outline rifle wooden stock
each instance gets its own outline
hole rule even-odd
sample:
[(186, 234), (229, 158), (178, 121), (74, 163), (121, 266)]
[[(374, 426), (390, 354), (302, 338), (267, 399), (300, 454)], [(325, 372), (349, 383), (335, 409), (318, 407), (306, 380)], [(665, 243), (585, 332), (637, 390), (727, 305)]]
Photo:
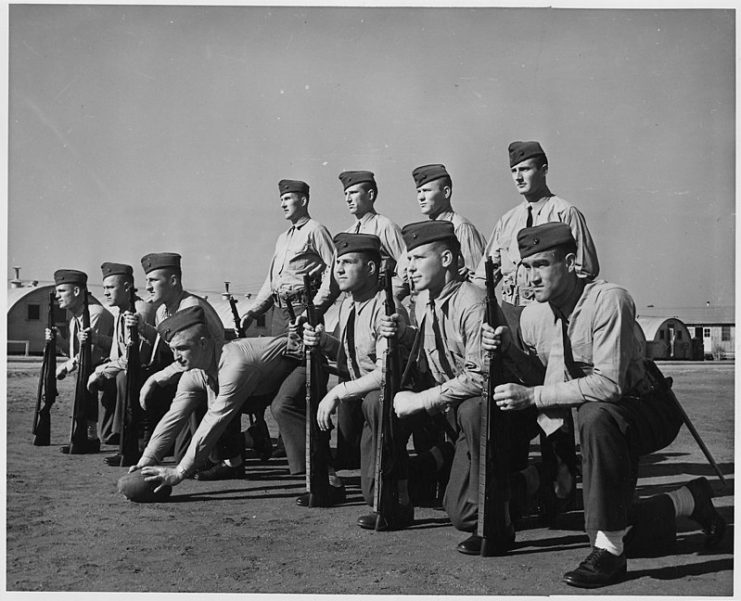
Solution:
[[(87, 381), (92, 372), (91, 335), (89, 334), (86, 341), (80, 344), (79, 348), (77, 373), (70, 434), (70, 454), (73, 454), (87, 444), (87, 422), (88, 408), (93, 407), (97, 404), (97, 394), (88, 392)], [(82, 329), (90, 328), (90, 318), (88, 298), (88, 291), (84, 289), (83, 299)]]
[[(140, 341), (137, 326), (128, 328), (128, 338), (126, 348), (126, 388), (122, 409), (122, 420), (119, 441), (120, 466), (136, 465), (140, 457), (138, 435), (140, 416), (139, 397), (142, 381), (142, 372), (140, 352)], [(129, 312), (136, 313), (136, 299), (135, 290), (132, 284), (129, 290)]]
[[(399, 504), (398, 485), (398, 469), (399, 453), (405, 450), (399, 448), (399, 421), (394, 411), (393, 404), (394, 396), (400, 388), (401, 381), (399, 337), (387, 338), (387, 347), (385, 351), (379, 400), (381, 411), (381, 421), (376, 443), (375, 470), (374, 509), (377, 513), (376, 530), (384, 530), (390, 522), (394, 511)], [(385, 294), (385, 313), (388, 317), (396, 312), (392, 286), (393, 271), (386, 266), (381, 275), (381, 280)]]
[[(327, 456), (329, 439), (329, 433), (324, 433), (320, 430), (317, 420), (317, 412), (318, 406), (326, 391), (324, 375), (322, 369), (323, 357), (318, 347), (311, 348), (305, 347), (306, 371), (306, 490), (309, 496), (308, 507), (324, 507), (330, 505), (329, 491), (328, 460)], [(313, 300), (316, 290), (310, 276), (304, 275), (304, 282), (306, 301), (306, 311), (307, 323), (315, 328), (320, 322)]]
[(56, 335), (54, 321), (54, 312), (55, 294), (52, 290), (49, 294), (49, 305), (47, 327), (51, 332), (51, 340), (46, 342), (45, 346), (41, 371), (39, 381), (33, 428), (32, 432), (34, 436), (33, 445), (38, 446), (48, 446), (50, 442), (50, 411), (58, 393), (56, 382)]
[[(495, 387), (500, 383), (502, 371), (502, 358), (500, 353), (490, 353), (485, 362), (484, 369), (484, 381), (481, 414), (481, 426), (479, 460), (478, 518), (477, 533), (482, 539), (481, 556), (499, 555), (505, 553), (513, 541), (513, 531), (509, 514), (510, 487), (509, 482), (509, 416), (498, 408), (492, 397)], [(486, 272), (486, 323), (495, 328), (499, 326), (499, 312), (495, 294), (494, 269), (491, 257), (487, 257), (485, 264)]]

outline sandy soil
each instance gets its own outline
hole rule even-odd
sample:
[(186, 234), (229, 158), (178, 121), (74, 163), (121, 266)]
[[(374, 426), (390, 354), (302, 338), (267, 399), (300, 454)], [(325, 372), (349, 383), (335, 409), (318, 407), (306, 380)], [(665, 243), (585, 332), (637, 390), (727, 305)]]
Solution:
[[(329, 509), (297, 508), (293, 498), (304, 490), (303, 477), (289, 477), (285, 460), (250, 461), (247, 479), (212, 483), (189, 480), (176, 487), (168, 504), (134, 504), (117, 493), (115, 484), (125, 469), (108, 467), (102, 459), (113, 446), (96, 455), (64, 456), (57, 450), (68, 435), (73, 380), (61, 382), (59, 399), (52, 411), (52, 447), (33, 447), (31, 431), (39, 364), (9, 364), (7, 410), (7, 552), (6, 583), (7, 591), (93, 591), (277, 593), (512, 595), (570, 595), (584, 592), (561, 583), (561, 574), (577, 565), (589, 550), (580, 511), (562, 517), (554, 530), (533, 525), (517, 533), (517, 547), (504, 558), (482, 558), (460, 555), (454, 546), (467, 535), (454, 530), (444, 512), (429, 507), (416, 510), (414, 527), (401, 532), (377, 533), (360, 530), (354, 521), (365, 512), (356, 472), (341, 472), (350, 492), (347, 504)], [(731, 595), (733, 591), (733, 527), (719, 550), (704, 552), (701, 534), (692, 522), (682, 521), (676, 554), (666, 557), (630, 560), (628, 580), (599, 592), (612, 595)], [(733, 363), (722, 362), (703, 364), (664, 364), (663, 370), (675, 378), (675, 391), (728, 477), (731, 490), (719, 493), (717, 504), (728, 521), (733, 523)], [(641, 468), (640, 495), (664, 491), (695, 476), (713, 474), (687, 430), (683, 428), (677, 440), (664, 452), (647, 458)], [(278, 434), (274, 422), (270, 422), (271, 433)]]

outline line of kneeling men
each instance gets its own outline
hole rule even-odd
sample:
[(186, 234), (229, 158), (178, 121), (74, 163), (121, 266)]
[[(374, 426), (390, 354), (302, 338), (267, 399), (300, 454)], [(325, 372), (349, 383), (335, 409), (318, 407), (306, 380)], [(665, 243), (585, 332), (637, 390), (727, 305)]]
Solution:
[[(416, 294), (410, 315), (399, 303), (395, 315), (386, 316), (378, 283), (381, 260), (381, 241), (374, 235), (343, 233), (335, 237), (334, 279), (345, 296), (340, 307), (337, 338), (320, 326), (303, 325), (303, 344), (320, 349), (348, 372), (350, 378), (329, 390), (319, 405), (317, 421), (324, 431), (332, 427), (332, 416), (340, 403), (360, 402), (364, 419), (360, 448), (361, 489), (368, 504), (373, 505), (376, 439), (380, 422), (378, 398), (386, 340), (396, 336), (418, 374), (415, 389), (398, 391), (392, 401), (404, 434), (424, 441), (412, 467), (404, 451), (399, 459), (398, 505), (386, 528), (401, 530), (414, 522), (409, 479), (447, 480), (442, 504), (456, 529), (475, 533), (477, 522), (480, 420), (485, 353), (502, 353), (508, 383), (496, 387), (492, 400), (511, 416), (511, 515), (524, 515), (531, 499), (538, 494), (551, 515), (574, 506), (578, 471), (569, 416), (576, 409), (581, 456), (585, 526), (592, 548), (586, 559), (563, 577), (572, 587), (593, 588), (617, 582), (626, 574), (626, 555), (669, 547), (676, 537), (676, 518), (689, 515), (704, 530), (708, 547), (720, 543), (726, 523), (712, 505), (713, 492), (706, 478), (696, 479), (674, 491), (634, 502), (639, 457), (665, 447), (673, 441), (682, 423), (678, 410), (647, 373), (633, 336), (634, 304), (626, 289), (603, 281), (588, 281), (575, 274), (576, 243), (567, 225), (551, 223), (523, 229), (517, 234), (520, 257), (536, 301), (524, 309), (517, 334), (504, 325), (494, 329), (484, 324), (484, 291), (459, 277), (459, 244), (450, 222), (428, 221), (406, 225), (402, 230), (407, 254), (406, 275)], [(134, 280), (129, 265), (103, 264), (105, 298), (123, 311), (112, 326), (111, 346), (125, 340), (125, 327), (137, 327), (150, 354), (164, 367), (147, 380), (141, 391), (142, 406), (152, 413), (141, 458), (131, 468), (159, 486), (173, 486), (194, 475), (210, 456), (217, 462), (205, 478), (243, 473), (239, 414), (245, 410), (259, 414), (288, 378), (306, 378), (299, 361), (286, 351), (288, 338), (241, 338), (226, 342), (222, 323), (208, 303), (182, 289), (179, 254), (157, 253), (142, 258), (149, 292), (159, 306), (155, 317), (145, 306), (131, 313), (123, 300)], [(75, 289), (85, 288), (84, 273), (61, 269), (55, 276), (59, 305), (76, 315)], [(190, 419), (207, 407), (175, 467), (160, 465)], [(112, 360), (99, 366), (88, 381), (91, 389), (109, 386), (125, 371), (125, 360)], [(89, 336), (100, 349), (105, 349), (104, 313), (90, 310), (96, 321), (77, 338)], [(528, 465), (528, 442), (538, 434), (551, 457), (540, 465)], [(479, 554), (482, 539), (474, 533), (457, 546), (462, 553)], [(345, 500), (341, 480), (329, 470), (333, 504)], [(443, 415), (457, 431), (456, 440), (445, 439), (436, 416)], [(99, 449), (95, 415), (89, 415), (90, 452)], [(115, 415), (102, 422), (104, 442), (113, 442)], [(289, 408), (302, 426), (306, 408), (298, 405)], [(375, 528), (374, 514), (359, 518), (360, 527)], [(302, 439), (304, 433), (281, 428), (281, 436)], [(74, 367), (73, 361), (60, 367), (60, 377)]]

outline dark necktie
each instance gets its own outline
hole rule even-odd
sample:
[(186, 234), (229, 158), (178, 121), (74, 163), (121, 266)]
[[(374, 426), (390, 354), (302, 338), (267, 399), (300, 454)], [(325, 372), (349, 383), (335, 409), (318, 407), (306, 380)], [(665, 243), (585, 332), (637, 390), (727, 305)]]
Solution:
[(568, 373), (572, 379), (577, 379), (585, 376), (583, 370), (577, 366), (573, 356), (570, 340), (568, 336), (568, 323), (565, 317), (559, 315), (559, 320), (561, 321), (564, 358), (564, 364)]
[(427, 307), (428, 309), (428, 319), (434, 338), (434, 346), (437, 351), (441, 368), (449, 379), (453, 379), (455, 374), (449, 362), (446, 349), (442, 339), (439, 323), (436, 316), (434, 300), (430, 300)]
[(350, 364), (354, 375), (356, 379), (361, 377), (360, 369), (357, 360), (355, 349), (354, 331), (356, 311), (355, 310), (355, 306), (353, 305), (350, 312), (346, 326), (346, 344), (347, 346), (346, 351), (347, 355), (350, 360)]
[(360, 232), (361, 224), (360, 220), (359, 222), (358, 220), (355, 227), (355, 229), (354, 233), (357, 234)]
[(533, 226), (533, 224), (532, 205), (528, 203), (527, 211), (528, 209), (528, 214), (527, 218), (526, 227), (529, 228)]

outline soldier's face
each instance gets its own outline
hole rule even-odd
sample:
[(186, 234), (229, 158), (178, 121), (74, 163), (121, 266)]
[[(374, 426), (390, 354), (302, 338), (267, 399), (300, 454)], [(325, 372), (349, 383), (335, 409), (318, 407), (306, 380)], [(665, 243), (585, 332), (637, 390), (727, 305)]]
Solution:
[(208, 343), (204, 337), (195, 335), (193, 328), (176, 333), (169, 344), (176, 362), (183, 367), (185, 371), (196, 369), (205, 369), (209, 367)]
[(366, 191), (361, 183), (346, 188), (345, 193), (345, 199), (350, 213), (354, 215), (356, 218), (360, 218), (373, 209), (374, 194), (374, 190)]
[(555, 250), (547, 250), (523, 259), (522, 263), (528, 285), (532, 290), (537, 302), (557, 301), (569, 289), (568, 282), (570, 267), (573, 263), (574, 255), (570, 254), (562, 259)]
[(430, 215), (434, 216), (441, 212), (447, 206), (450, 195), (450, 187), (442, 185), (442, 179), (438, 179), (427, 183), (417, 188), (417, 198), (421, 213), (425, 215)]
[(280, 201), (281, 207), (284, 213), (284, 217), (288, 220), (294, 221), (301, 217), (304, 213), (306, 204), (305, 197), (293, 192), (287, 193), (280, 196)]
[(56, 300), (60, 308), (63, 309), (73, 311), (78, 308), (81, 303), (81, 297), (82, 291), (80, 287), (72, 284), (60, 284), (55, 287)]
[(527, 195), (536, 194), (546, 188), (547, 163), (538, 167), (538, 159), (534, 158), (529, 158), (517, 164), (511, 168), (511, 174), (517, 190), (521, 195)]
[(415, 290), (439, 289), (444, 285), (445, 273), (445, 268), (449, 261), (450, 251), (442, 252), (439, 246), (435, 243), (431, 243), (419, 246), (408, 252), (408, 257), (407, 274)]
[(340, 290), (344, 292), (356, 290), (362, 287), (369, 275), (369, 268), (368, 263), (360, 253), (346, 253), (336, 258), (334, 268), (334, 274)]
[(164, 269), (157, 269), (146, 274), (146, 289), (150, 296), (150, 301), (155, 305), (166, 301), (171, 297), (176, 286), (176, 279), (171, 273)]
[(123, 308), (128, 307), (128, 296), (129, 284), (123, 280), (122, 276), (116, 275), (111, 275), (103, 279), (103, 292), (105, 301), (108, 306), (113, 306)]

